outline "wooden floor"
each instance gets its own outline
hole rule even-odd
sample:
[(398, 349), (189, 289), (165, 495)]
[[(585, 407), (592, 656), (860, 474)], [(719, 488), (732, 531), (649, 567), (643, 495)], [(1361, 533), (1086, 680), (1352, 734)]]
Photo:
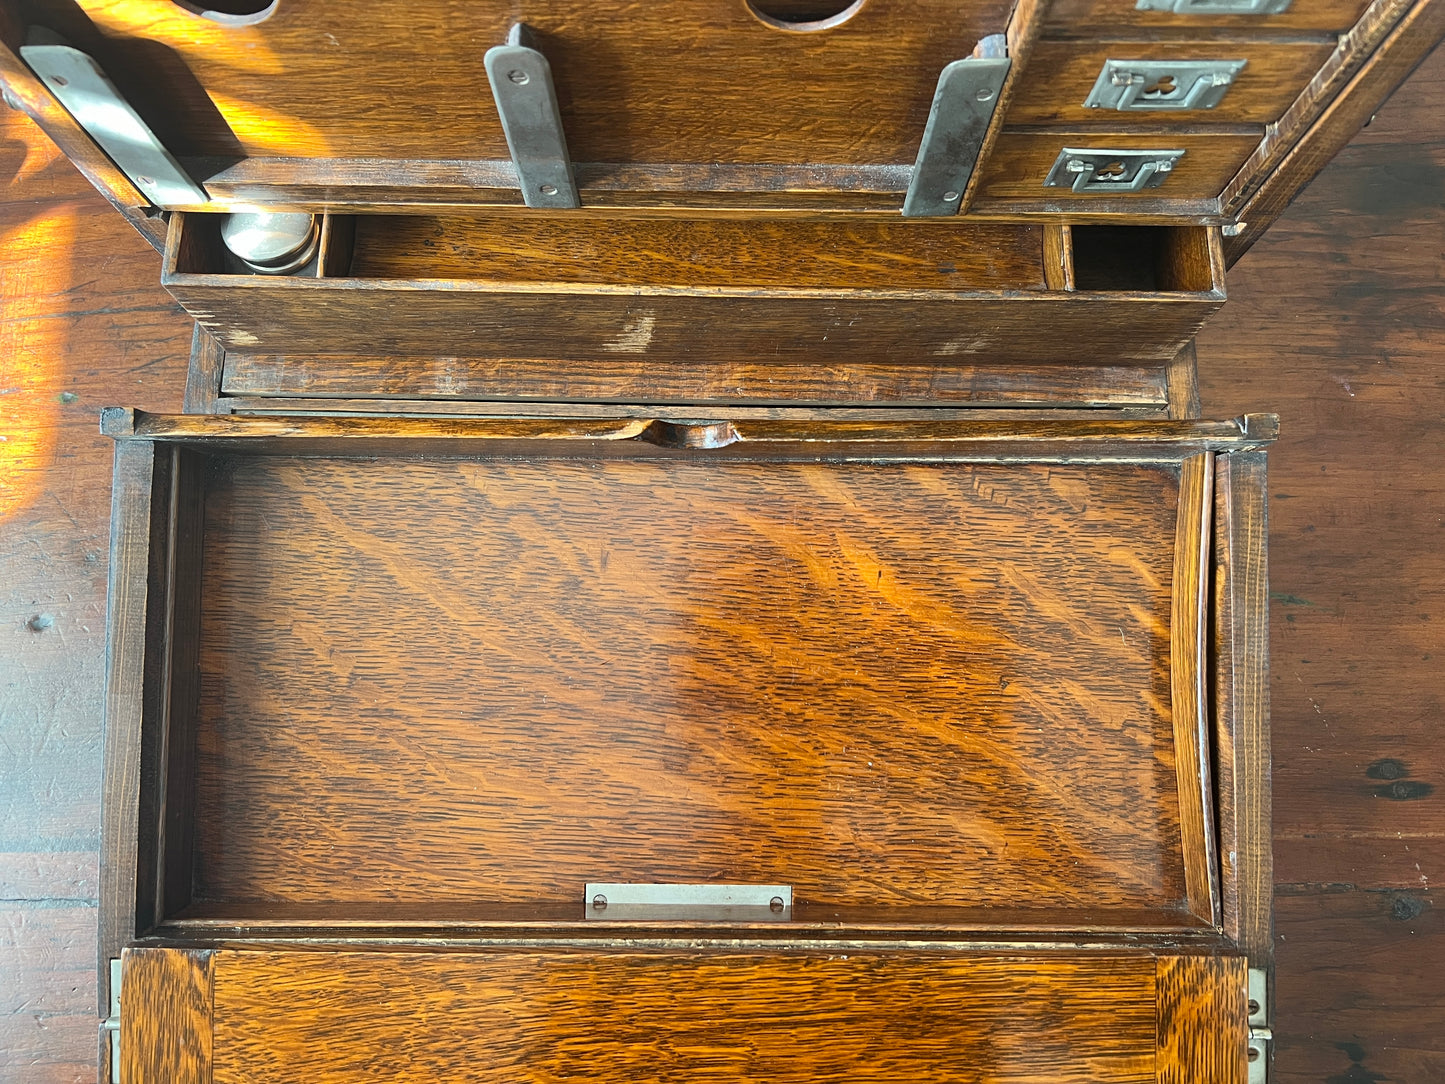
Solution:
[[(1445, 743), (1438, 737), (1445, 694), (1445, 363), (1445, 127), (1445, 50), (1436, 54), (1231, 274), (1231, 300), (1199, 339), (1205, 415), (1264, 409), (1281, 413), (1286, 433), (1272, 454), (1273, 687), (1278, 963), (1277, 1080), (1337, 1084), (1427, 1084), (1445, 1079), (1445, 928), (1431, 892), (1445, 868)], [(0, 113), (0, 304), (0, 930), (0, 1081), (21, 1083), (95, 1080), (94, 976), (101, 724), (110, 444), (97, 433), (97, 412), (110, 403), (178, 411), (191, 325), (160, 287), (158, 256), (94, 194), (24, 117)]]

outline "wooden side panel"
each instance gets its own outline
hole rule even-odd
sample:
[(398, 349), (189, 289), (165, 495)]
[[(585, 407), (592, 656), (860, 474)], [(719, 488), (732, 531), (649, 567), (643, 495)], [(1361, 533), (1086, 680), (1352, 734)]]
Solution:
[(820, 366), (777, 363), (758, 357), (689, 366), (669, 366), (629, 357), (597, 358), (564, 366), (551, 362), (447, 356), (420, 358), (374, 356), (273, 356), (244, 353), (226, 355), (222, 391), (227, 396), (303, 397), (324, 410), (326, 399), (430, 400), (431, 409), (444, 412), (466, 401), (513, 401), (545, 413), (549, 404), (601, 402), (704, 404), (777, 404), (779, 409), (806, 404), (873, 404), (902, 407), (955, 406), (1161, 408), (1169, 399), (1163, 369), (1151, 366), (1003, 365), (956, 356), (933, 363), (835, 362)]
[(871, 291), (848, 294), (781, 290), (721, 296), (651, 288), (550, 289), (523, 284), (503, 289), (473, 288), (421, 289), (409, 284), (306, 279), (266, 280), (219, 276), (171, 276), (166, 287), (228, 351), (256, 354), (337, 354), (486, 357), (529, 363), (567, 364), (614, 358), (696, 366), (763, 358), (772, 363), (875, 365), (884, 357), (903, 363), (977, 357), (1008, 364), (1074, 363), (1084, 355), (1110, 364), (1167, 363), (1224, 301), (1223, 293), (1016, 294), (1009, 296)]
[(1158, 1043), (1157, 1084), (1243, 1084), (1247, 1075), (1246, 963), (1243, 957), (1172, 956), (1158, 958)]
[(1206, 673), (1208, 574), (1214, 455), (1204, 452), (1185, 461), (1181, 471), (1177, 541), (1174, 550), (1173, 597), (1171, 625), (1171, 696), (1174, 731), (1173, 747), (1177, 776), (1186, 877), (1191, 910), (1203, 920), (1217, 924), (1219, 910), (1207, 718)]
[(1218, 456), (1214, 569), (1214, 668), (1215, 736), (1220, 814), (1220, 859), (1223, 871), (1223, 917), (1225, 933), (1249, 955), (1251, 967), (1268, 967), (1272, 957), (1271, 747), (1269, 722), (1266, 455), (1260, 451)]
[(122, 946), (137, 934), (137, 924), (148, 925), (154, 910), (155, 846), (137, 846), (143, 834), (153, 839), (154, 810), (143, 816), (143, 790), (153, 789), (155, 778), (142, 779), (142, 764), (147, 747), (153, 748), (158, 719), (163, 715), (167, 544), (172, 453), (171, 449), (133, 442), (115, 448), (111, 514), (111, 543), (107, 609), (103, 804), (104, 828), (100, 869), (99, 960), (99, 1012), (109, 1014), (109, 960), (118, 957)]
[(132, 948), (124, 951), (121, 1002), (121, 1084), (212, 1084), (212, 1008), (215, 954), (208, 949)]
[(360, 279), (481, 280), (499, 283), (547, 282), (707, 288), (742, 287), (966, 291), (980, 289), (1043, 289), (1040, 226), (973, 223), (965, 219), (757, 220), (557, 215), (451, 215), (358, 215), (349, 277)]
[(1178, 908), (1185, 894), (1170, 708), (1169, 622), (1178, 482), (1169, 465), (736, 463), (613, 461), (418, 462), (237, 457), (207, 493), (198, 797), (198, 898), (353, 905), (389, 901), (410, 906), (418, 920), (439, 904), (580, 902), (586, 880), (791, 882), (802, 900), (826, 906), (888, 908), (903, 922), (911, 907)]
[[(883, 954), (617, 954), (568, 952), (310, 953), (220, 950), (216, 962), (214, 1084), (346, 1084), (381, 1079), (397, 1084), (507, 1084), (582, 1079), (598, 1082), (797, 1084), (843, 1080), (885, 1084), (982, 1080), (995, 1084), (1155, 1084), (1156, 966), (1153, 958), (1069, 954), (1007, 957)], [(1202, 988), (1172, 1002), (1178, 1027), (1198, 1032), (1215, 1026), (1203, 1013), (1216, 1007)], [(1188, 1083), (1235, 1084), (1225, 1076), (1193, 1076)]]

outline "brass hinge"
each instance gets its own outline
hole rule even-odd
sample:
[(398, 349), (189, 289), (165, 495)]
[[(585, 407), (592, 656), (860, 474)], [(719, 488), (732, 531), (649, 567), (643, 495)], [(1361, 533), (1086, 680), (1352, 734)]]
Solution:
[(101, 1031), (108, 1053), (108, 1079), (111, 1084), (120, 1084), (121, 1075), (120, 1062), (120, 1027), (122, 964), (121, 959), (110, 959), (109, 964), (109, 1016), (100, 1023)]
[(1264, 969), (1250, 968), (1247, 973), (1248, 1016), (1248, 1084), (1266, 1084), (1270, 1047), (1273, 1039), (1272, 1030), (1269, 1024), (1268, 975)]

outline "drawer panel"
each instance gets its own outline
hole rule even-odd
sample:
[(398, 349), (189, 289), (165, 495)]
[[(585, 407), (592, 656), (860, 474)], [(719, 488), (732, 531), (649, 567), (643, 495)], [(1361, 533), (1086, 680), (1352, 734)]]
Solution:
[[(1107, 40), (1101, 43), (1045, 40), (1035, 47), (1007, 111), (1006, 123), (1016, 125), (1095, 123), (1122, 131), (1131, 126), (1267, 123), (1276, 121), (1307, 86), (1334, 51), (1333, 43), (1283, 43), (1255, 40), (1220, 40), (1204, 42)], [(1109, 59), (1156, 62), (1195, 60), (1248, 61), (1212, 109), (1124, 111), (1108, 108), (1086, 108), (1084, 104), (1106, 64)], [(1156, 191), (1163, 196), (1169, 188)]]
[(213, 951), (134, 949), (125, 953), (121, 1044), (124, 1084), (251, 1084), (345, 1084), (381, 1078), (399, 1083), (544, 1081), (583, 1078), (605, 1084), (717, 1081), (798, 1084), (842, 1080), (897, 1084), (974, 1080), (1000, 1084), (1242, 1084), (1246, 1077), (1245, 971), (1242, 957), (1059, 952), (1012, 955), (891, 953), (865, 950), (832, 955), (671, 952), (296, 951), (225, 948)]
[(1051, 31), (1092, 35), (1099, 26), (1175, 28), (1181, 32), (1202, 27), (1227, 27), (1241, 30), (1280, 29), (1342, 32), (1351, 28), (1370, 6), (1370, 0), (1292, 0), (1285, 11), (1266, 15), (1211, 12), (1180, 13), (1166, 10), (1163, 2), (1152, 5), (1149, 10), (1140, 10), (1135, 0), (1054, 0), (1049, 6), (1046, 26)]
[[(1039, 200), (1087, 213), (1092, 210), (1129, 214), (1152, 213), (1190, 200), (1201, 205), (1215, 201), (1248, 157), (1258, 148), (1262, 134), (1176, 132), (1164, 131), (1144, 135), (1124, 128), (1061, 128), (1027, 132), (1004, 130), (983, 170), (976, 209), (981, 213), (996, 212), (1002, 206), (1036, 205)], [(1162, 185), (1135, 193), (1075, 193), (1068, 185), (1046, 186), (1045, 181), (1064, 147), (1120, 149), (1182, 149), (1186, 151)]]
[(1208, 930), (1219, 911), (1202, 678), (1213, 455), (1269, 439), (1269, 423), (824, 423), (157, 417), (118, 415), (117, 592), (144, 590), (151, 560), (170, 570), (148, 664), (170, 675), (169, 713), (133, 739), (158, 760), (137, 771), (166, 783), (141, 795), (140, 924), (204, 931), (229, 924), (580, 927), (586, 881), (791, 883), (797, 904), (785, 929)]

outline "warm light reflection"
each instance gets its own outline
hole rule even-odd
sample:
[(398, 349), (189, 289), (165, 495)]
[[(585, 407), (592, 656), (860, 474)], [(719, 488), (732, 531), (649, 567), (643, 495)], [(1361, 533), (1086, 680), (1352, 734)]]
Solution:
[(224, 56), (226, 66), (242, 71), (259, 74), (280, 74), (284, 70), (281, 62), (266, 45), (263, 28), (222, 25), (190, 12), (167, 0), (102, 0), (81, 4), (87, 14), (98, 27), (111, 36), (148, 38), (170, 46), (189, 60), (206, 60)]
[(280, 156), (323, 157), (331, 153), (329, 143), (319, 129), (294, 117), (247, 102), (232, 99), (210, 90), (211, 99), (241, 143), (253, 154), (274, 154)]
[[(136, 37), (157, 41), (178, 53), (250, 156), (324, 157), (331, 154), (331, 145), (319, 129), (284, 112), (256, 104), (250, 98), (265, 94), (270, 81), (255, 76), (285, 76), (289, 68), (269, 43), (277, 39), (269, 22), (248, 27), (221, 24), (187, 11), (168, 0), (94, 0), (82, 4), (88, 16), (104, 33), (116, 37)], [(241, 97), (225, 95), (219, 88), (228, 88)], [(336, 38), (327, 34), (333, 46)]]
[(32, 501), (43, 485), (44, 473), (52, 461), (57, 423), (60, 365), (66, 342), (66, 324), (52, 313), (69, 288), (70, 251), (76, 222), (71, 211), (54, 211), (0, 235), (0, 519), (9, 518)]
[(29, 195), (19, 187), (62, 159), (63, 154), (38, 126), (28, 121), (22, 114), (16, 112), (3, 119), (8, 123), (0, 123), (0, 136), (6, 140), (23, 144), (25, 156), (9, 182), (10, 188), (6, 197), (13, 199)]

